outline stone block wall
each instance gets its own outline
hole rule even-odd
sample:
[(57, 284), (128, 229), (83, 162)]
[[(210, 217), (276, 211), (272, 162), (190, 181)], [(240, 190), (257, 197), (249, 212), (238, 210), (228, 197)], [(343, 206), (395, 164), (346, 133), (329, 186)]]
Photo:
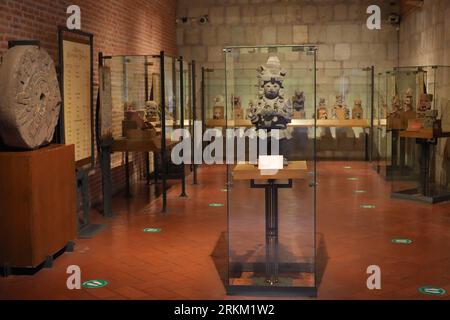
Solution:
[[(450, 66), (450, 18), (450, 1), (446, 0), (424, 0), (424, 4), (422, 8), (412, 11), (402, 19), (400, 35), (399, 62), (400, 66), (428, 66), (433, 65)], [(433, 74), (428, 75), (428, 83), (430, 88), (436, 88), (436, 91), (430, 92), (435, 94), (435, 102), (445, 129), (450, 132), (450, 68), (438, 68), (435, 78)], [(439, 139), (435, 154), (435, 176), (441, 186), (445, 186), (450, 189), (450, 139)]]
[[(223, 67), (223, 59), (222, 48), (226, 46), (259, 45), (314, 44), (319, 46), (319, 67), (330, 66), (344, 68), (364, 67), (374, 65), (381, 69), (391, 68), (397, 63), (397, 30), (384, 20), (391, 11), (390, 1), (342, 0), (333, 1), (329, 0), (314, 1), (308, 0), (286, 0), (282, 1), (266, 0), (178, 0), (177, 17), (189, 17), (188, 23), (179, 23), (177, 27), (177, 43), (180, 54), (187, 58), (196, 59), (199, 63), (212, 67)], [(366, 24), (367, 19), (366, 8), (372, 4), (378, 4), (382, 7), (383, 22), (382, 29), (373, 31), (367, 29)], [(209, 15), (209, 23), (201, 25), (194, 19), (204, 15)]]

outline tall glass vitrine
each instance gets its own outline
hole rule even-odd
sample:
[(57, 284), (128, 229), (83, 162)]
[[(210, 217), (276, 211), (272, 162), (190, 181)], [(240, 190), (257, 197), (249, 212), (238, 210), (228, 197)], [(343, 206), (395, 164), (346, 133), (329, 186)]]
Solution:
[(112, 160), (112, 166), (117, 166), (124, 162), (126, 171), (127, 193), (130, 194), (130, 182), (131, 168), (128, 163), (145, 163), (145, 168), (142, 175), (147, 177), (149, 184), (151, 174), (155, 180), (161, 179), (163, 186), (163, 210), (166, 210), (166, 199), (167, 179), (182, 179), (184, 185), (185, 165), (173, 165), (170, 156), (171, 149), (177, 141), (171, 141), (173, 131), (183, 127), (190, 128), (192, 121), (190, 79), (191, 70), (188, 63), (184, 62), (181, 57), (177, 58), (166, 55), (163, 51), (159, 54), (148, 55), (110, 56), (100, 55), (104, 66), (110, 74), (110, 82), (103, 84), (110, 87), (111, 97), (110, 113), (112, 121), (111, 127), (113, 142), (111, 151), (123, 153), (123, 158), (113, 155)]
[(392, 196), (396, 198), (419, 201), (427, 203), (433, 203), (445, 201), (450, 199), (450, 170), (448, 151), (450, 147), (449, 139), (450, 135), (450, 92), (450, 67), (444, 66), (418, 66), (410, 67), (396, 68), (394, 72), (395, 80), (395, 87), (392, 91), (394, 96), (398, 98), (400, 107), (398, 112), (393, 106), (388, 117), (388, 128), (396, 135), (397, 145), (393, 137), (392, 160), (392, 171), (393, 175), (392, 190)]
[[(225, 95), (227, 134), (227, 146), (226, 150), (228, 190), (227, 204), (228, 216), (228, 275), (226, 286), (228, 294), (275, 293), (282, 292), (314, 296), (317, 288), (316, 269), (316, 226), (315, 221), (316, 178), (315, 147), (308, 147), (306, 141), (297, 138), (294, 130), (299, 130), (315, 137), (316, 118), (309, 119), (310, 125), (294, 122), (295, 112), (292, 99), (296, 92), (304, 92), (311, 112), (315, 114), (316, 96), (316, 48), (308, 46), (280, 46), (276, 47), (230, 47), (225, 49), (226, 91)], [(236, 108), (247, 106), (245, 110), (248, 123), (236, 122)], [(234, 149), (239, 155), (230, 154)]]

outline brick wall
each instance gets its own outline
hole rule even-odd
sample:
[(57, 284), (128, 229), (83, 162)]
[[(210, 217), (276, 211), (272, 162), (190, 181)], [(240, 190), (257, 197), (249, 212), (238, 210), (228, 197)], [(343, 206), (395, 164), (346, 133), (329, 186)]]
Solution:
[[(155, 54), (162, 50), (166, 51), (168, 55), (176, 55), (177, 51), (176, 44), (175, 18), (176, 14), (176, 0), (80, 0), (75, 1), (53, 0), (0, 0), (0, 56), (7, 48), (7, 41), (21, 39), (37, 39), (53, 58), (56, 64), (58, 51), (57, 36), (57, 25), (65, 25), (67, 17), (66, 10), (69, 5), (76, 4), (80, 6), (82, 30), (94, 34), (94, 45), (95, 71), (97, 67), (97, 53), (101, 51), (108, 55), (130, 55)], [(99, 200), (101, 193), (100, 169), (96, 167), (95, 173), (91, 178), (91, 200), (95, 202)], [(124, 171), (122, 166), (118, 166), (113, 171), (114, 185), (116, 189), (124, 186)], [(137, 174), (142, 171), (141, 157), (136, 157), (135, 165)], [(95, 73), (94, 83), (97, 84), (97, 78)], [(98, 91), (95, 86), (94, 92)]]

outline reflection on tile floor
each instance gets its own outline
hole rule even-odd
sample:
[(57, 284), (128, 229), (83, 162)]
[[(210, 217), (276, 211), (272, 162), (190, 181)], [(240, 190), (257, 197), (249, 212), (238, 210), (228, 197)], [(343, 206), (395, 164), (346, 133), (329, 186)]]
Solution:
[[(160, 199), (154, 199), (144, 184), (135, 186), (135, 196), (132, 200), (119, 196), (115, 198), (113, 206), (116, 217), (104, 220), (96, 211), (92, 211), (93, 222), (107, 224), (107, 228), (93, 239), (76, 240), (75, 252), (64, 254), (55, 260), (53, 269), (44, 269), (33, 276), (15, 276), (0, 279), (0, 299), (251, 299), (255, 297), (227, 297), (223, 284), (226, 274), (226, 240), (227, 216), (226, 207), (210, 207), (209, 203), (226, 203), (225, 167), (203, 167), (199, 173), (199, 186), (188, 185), (188, 198), (179, 198), (180, 188), (176, 184), (169, 191), (169, 208), (166, 214), (160, 213)], [(319, 242), (317, 267), (320, 299), (444, 299), (450, 296), (437, 297), (427, 296), (418, 292), (419, 287), (430, 285), (441, 287), (450, 291), (450, 203), (442, 203), (433, 206), (389, 198), (391, 185), (374, 172), (370, 164), (362, 162), (320, 162), (318, 168), (317, 227)], [(102, 278), (110, 283), (106, 288), (68, 291), (66, 268), (71, 265), (80, 265), (83, 281)], [(382, 290), (372, 291), (367, 289), (367, 268), (371, 265), (380, 265), (382, 272)], [(411, 245), (395, 245), (391, 241), (394, 237), (414, 240)], [(162, 228), (162, 233), (144, 233), (143, 228)], [(374, 205), (375, 209), (361, 209), (362, 204)], [(249, 194), (236, 195), (245, 199)], [(350, 177), (360, 178), (351, 182)], [(367, 190), (357, 194), (355, 190)]]

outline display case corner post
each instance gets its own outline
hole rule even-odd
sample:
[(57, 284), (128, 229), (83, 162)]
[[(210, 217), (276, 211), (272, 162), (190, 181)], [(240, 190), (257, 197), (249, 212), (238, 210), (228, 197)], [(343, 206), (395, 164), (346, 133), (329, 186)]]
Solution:
[[(184, 64), (182, 56), (180, 56), (179, 59), (179, 77), (180, 86), (179, 90), (180, 94), (180, 125), (182, 130), (184, 131), (185, 125), (185, 110), (184, 91)], [(187, 197), (186, 188), (186, 174), (185, 169), (186, 171), (184, 160), (182, 165), (181, 180), (182, 188), (181, 192), (180, 197)], [(184, 138), (184, 133), (183, 135), (183, 140)], [(184, 158), (184, 153), (183, 155), (183, 160)]]
[[(191, 72), (192, 80), (192, 98), (193, 118), (193, 122), (194, 126), (193, 133), (194, 133), (192, 138), (193, 140), (194, 145), (196, 140), (195, 137), (195, 131), (197, 119), (197, 100), (196, 71), (196, 61), (194, 60), (193, 59), (191, 63), (192, 67), (192, 74)], [(198, 177), (197, 172), (198, 166), (195, 162), (195, 145), (194, 147), (194, 153), (192, 154), (193, 158), (193, 183), (194, 185), (198, 185)]]
[(166, 104), (165, 87), (165, 55), (164, 51), (160, 51), (160, 57), (159, 55), (160, 63), (160, 71), (161, 103), (161, 129), (161, 155), (162, 177), (162, 212), (165, 213), (167, 209), (167, 177), (168, 171), (167, 171), (166, 140), (166, 112), (165, 108)]

